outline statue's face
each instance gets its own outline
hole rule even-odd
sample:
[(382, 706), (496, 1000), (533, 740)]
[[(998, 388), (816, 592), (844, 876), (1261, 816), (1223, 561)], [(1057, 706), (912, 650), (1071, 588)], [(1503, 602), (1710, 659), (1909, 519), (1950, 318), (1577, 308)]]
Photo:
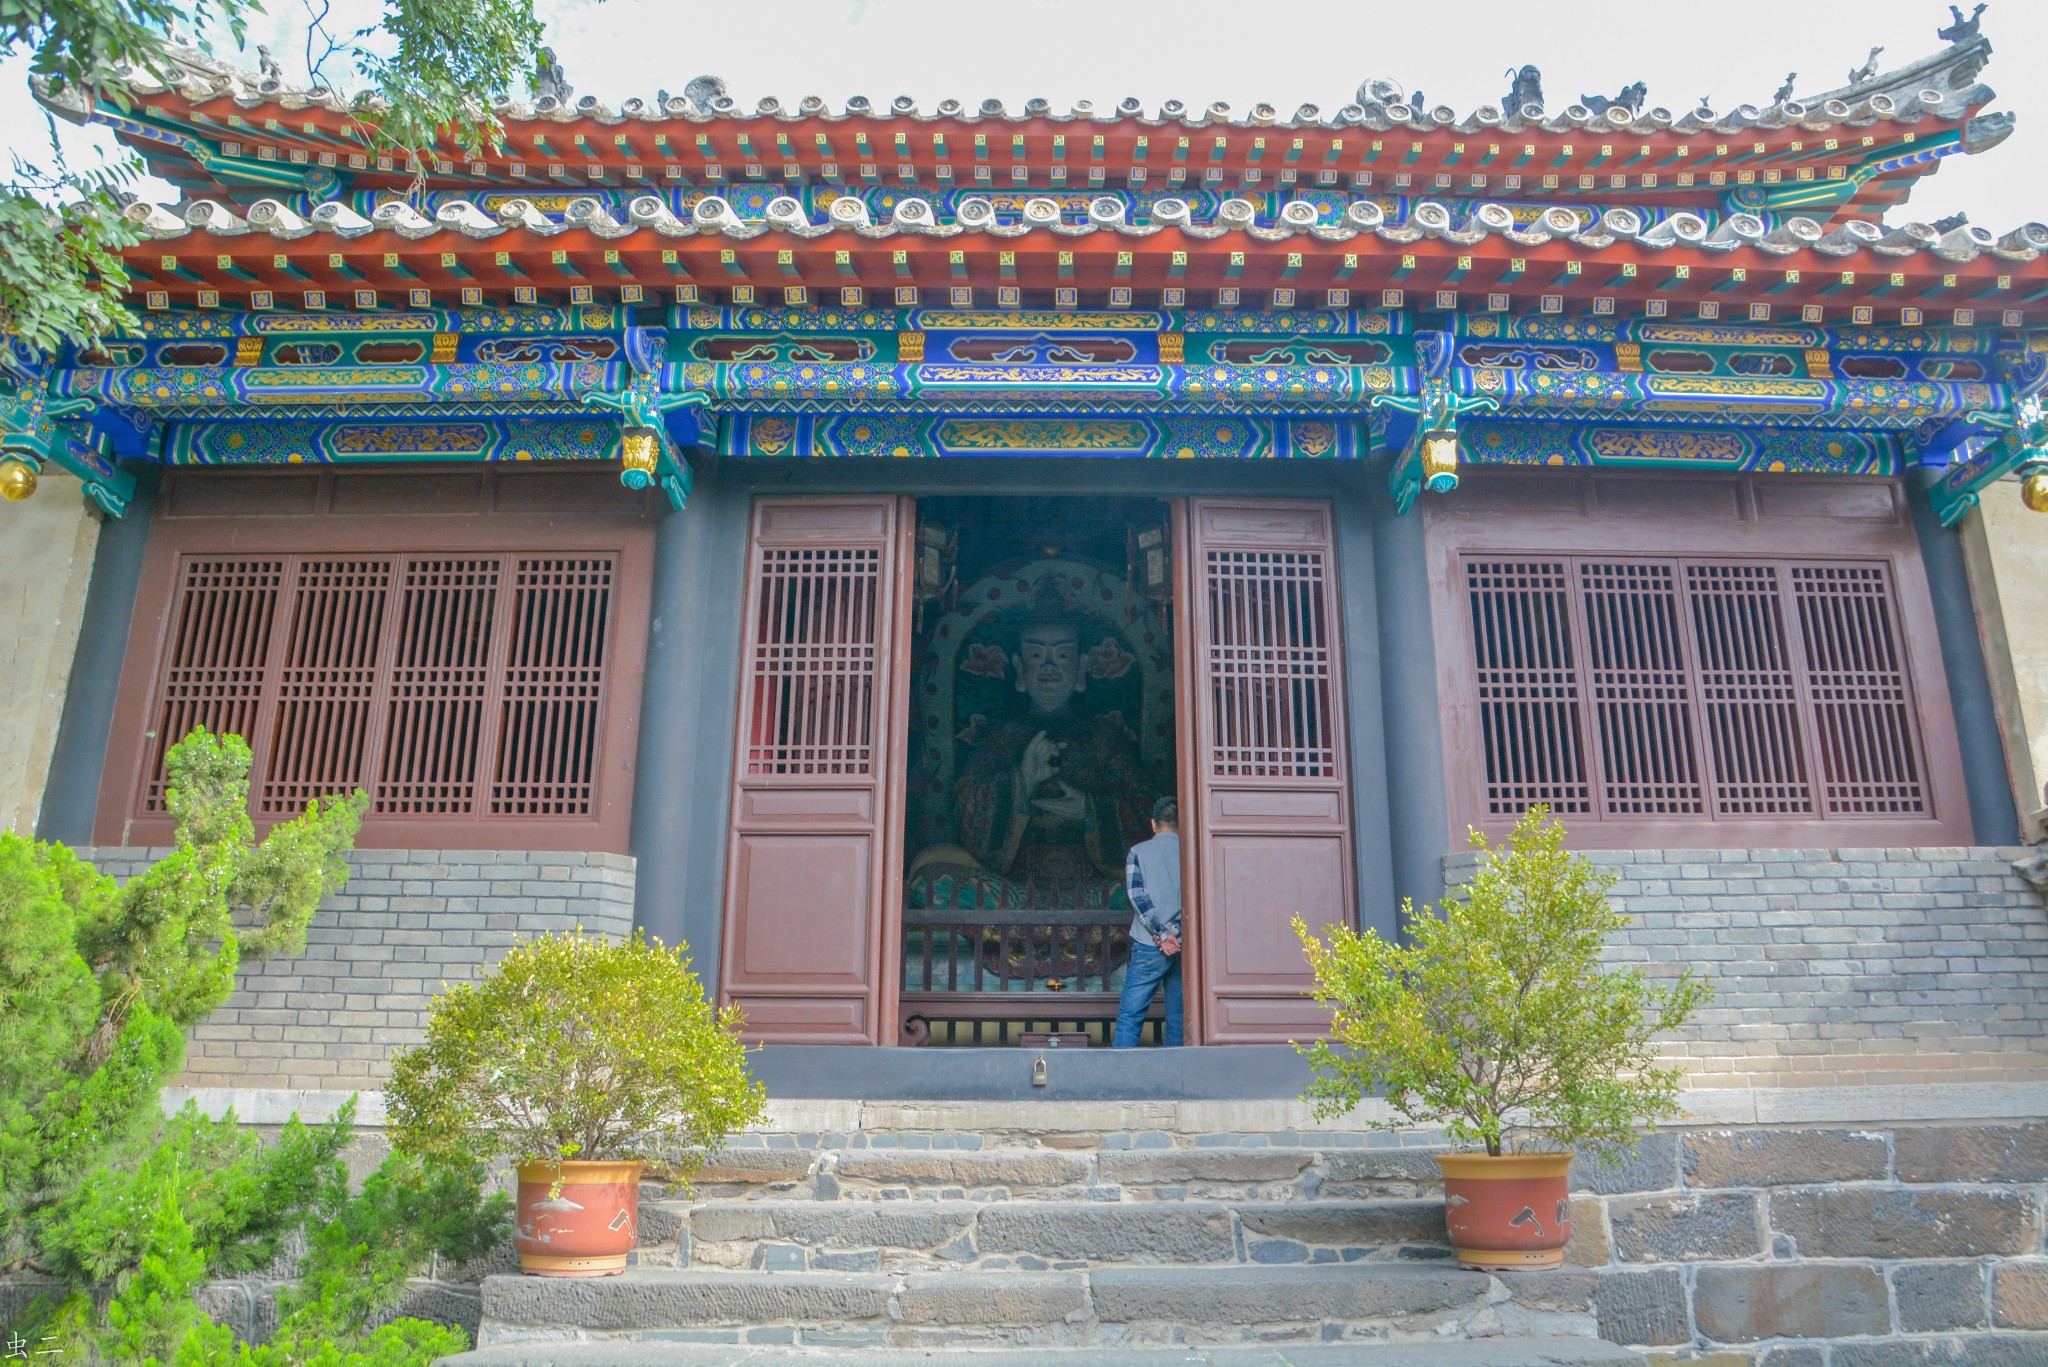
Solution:
[(1019, 689), (1027, 695), (1033, 712), (1054, 713), (1063, 710), (1073, 695), (1083, 688), (1081, 653), (1076, 629), (1069, 625), (1050, 623), (1028, 626), (1021, 635), (1019, 651)]

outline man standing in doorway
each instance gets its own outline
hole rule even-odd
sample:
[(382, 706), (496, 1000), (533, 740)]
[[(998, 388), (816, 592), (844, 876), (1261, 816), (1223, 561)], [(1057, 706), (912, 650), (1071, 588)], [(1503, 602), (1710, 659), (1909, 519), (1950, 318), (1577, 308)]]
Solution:
[(1135, 914), (1130, 930), (1133, 945), (1112, 1042), (1115, 1049), (1137, 1046), (1141, 1027), (1156, 987), (1164, 986), (1164, 1046), (1183, 1045), (1181, 850), (1177, 831), (1178, 801), (1171, 796), (1158, 799), (1151, 812), (1152, 838), (1131, 847), (1126, 862), (1126, 885)]

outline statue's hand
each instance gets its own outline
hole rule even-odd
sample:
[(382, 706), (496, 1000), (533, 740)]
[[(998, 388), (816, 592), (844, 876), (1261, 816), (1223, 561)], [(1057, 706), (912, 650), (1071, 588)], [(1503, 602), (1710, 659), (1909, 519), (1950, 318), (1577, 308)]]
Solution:
[(1050, 780), (1057, 768), (1057, 760), (1061, 745), (1051, 740), (1046, 732), (1040, 731), (1026, 746), (1021, 759), (1019, 773), (1022, 796), (1027, 798), (1035, 794), (1040, 786)]
[(1034, 808), (1043, 815), (1061, 820), (1080, 820), (1086, 817), (1087, 801), (1085, 794), (1061, 780), (1057, 785), (1059, 796), (1037, 799), (1033, 804)]

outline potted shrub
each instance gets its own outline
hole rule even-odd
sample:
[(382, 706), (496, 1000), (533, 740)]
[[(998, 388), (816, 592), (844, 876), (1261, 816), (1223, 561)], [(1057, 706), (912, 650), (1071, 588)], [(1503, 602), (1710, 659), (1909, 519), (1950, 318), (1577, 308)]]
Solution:
[(515, 1243), (524, 1272), (546, 1276), (604, 1276), (621, 1272), (636, 1241), (639, 1182), (649, 1166), (661, 1180), (684, 1185), (700, 1154), (761, 1115), (763, 1091), (747, 1072), (736, 1009), (715, 1010), (689, 966), (685, 946), (668, 949), (638, 932), (621, 944), (580, 930), (521, 941), (480, 981), (451, 988), (435, 1000), (423, 1045), (398, 1057), (385, 1095), (395, 1146), (425, 1156), (488, 1160), (510, 1155), (519, 1165)]
[(1320, 940), (1295, 920), (1315, 976), (1314, 998), (1334, 1010), (1330, 1038), (1304, 1049), (1318, 1077), (1306, 1095), (1322, 1118), (1349, 1112), (1366, 1094), (1379, 1093), (1396, 1116), (1379, 1125), (1432, 1124), (1472, 1152), (1441, 1155), (1450, 1238), (1463, 1265), (1490, 1269), (1556, 1266), (1571, 1232), (1566, 1176), (1574, 1145), (1595, 1145), (1602, 1161), (1617, 1162), (1633, 1149), (1643, 1128), (1678, 1114), (1679, 1071), (1654, 1067), (1652, 1037), (1683, 1025), (1710, 994), (1690, 968), (1654, 986), (1638, 969), (1602, 967), (1602, 945), (1628, 922), (1608, 901), (1614, 875), (1564, 848), (1564, 832), (1540, 805), (1527, 811), (1503, 846), (1472, 834), (1481, 858), (1477, 874), (1427, 916), (1404, 904), (1405, 944), (1335, 926)]

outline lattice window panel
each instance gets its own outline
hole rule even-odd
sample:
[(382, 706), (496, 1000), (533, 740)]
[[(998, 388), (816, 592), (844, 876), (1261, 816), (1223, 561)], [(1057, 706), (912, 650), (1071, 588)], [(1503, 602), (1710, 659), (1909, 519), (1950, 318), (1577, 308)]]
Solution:
[(1826, 806), (1830, 814), (1865, 816), (1925, 813), (1928, 809), (1926, 778), (1888, 575), (1881, 565), (1793, 566), (1791, 576), (1814, 711)]
[(592, 812), (613, 585), (613, 562), (601, 556), (520, 560), (517, 565), (511, 637), (504, 673), (496, 774), (490, 807), (494, 815), (581, 817)]
[(365, 788), (377, 816), (481, 820), (594, 819), (604, 711), (604, 678), (614, 633), (616, 557), (610, 555), (385, 555), (204, 558), (187, 561), (172, 609), (172, 630), (158, 704), (159, 729), (142, 810), (162, 813), (162, 749), (197, 725), (244, 735), (256, 753), (251, 809), (262, 817), (292, 816), (317, 796)]
[(389, 676), (388, 731), (375, 807), (380, 814), (429, 816), (469, 813), (475, 805), (481, 735), (491, 683), (491, 650), (497, 618), (501, 565), (496, 557), (409, 560), (400, 593), (399, 627)]
[(256, 810), (263, 815), (292, 815), (320, 796), (365, 786), (364, 757), (378, 687), (377, 666), (384, 612), (392, 581), (392, 559), (384, 558), (301, 560), (292, 577), (282, 654), (273, 683), (274, 704), (263, 780), (256, 786)]
[(1214, 549), (1206, 553), (1209, 612), (1208, 666), (1214, 722), (1211, 770), (1217, 777), (1328, 778), (1337, 775), (1336, 738), (1331, 731), (1331, 634), (1325, 604), (1328, 557), (1316, 552)]
[(1567, 567), (1559, 562), (1487, 561), (1466, 565), (1467, 589), (1476, 646), (1475, 668), (1486, 777), (1487, 813), (1512, 816), (1539, 802), (1562, 814), (1590, 811), (1591, 799), (1582, 731), (1582, 688), (1570, 620)]
[(282, 559), (208, 558), (187, 561), (172, 606), (165, 667), (158, 693), (142, 808), (146, 813), (164, 812), (164, 751), (196, 727), (252, 736), (263, 699), (270, 641), (286, 568)]
[(1784, 629), (1779, 567), (1765, 564), (1736, 563), (1686, 566), (1692, 618), (1700, 656), (1699, 686), (1713, 760), (1715, 805), (1723, 815), (1740, 817), (1813, 815), (1813, 800), (1796, 674)]
[(762, 548), (757, 607), (750, 647), (752, 690), (746, 769), (752, 775), (864, 775), (872, 772), (878, 679), (877, 641), (882, 555), (879, 548)]
[(1889, 570), (1882, 562), (1834, 564), (1561, 557), (1537, 559), (1469, 558), (1462, 567), (1472, 626), (1487, 816), (1513, 817), (1536, 802), (1598, 820), (1868, 818), (1931, 815), (1931, 802)]
[(1693, 713), (1673, 566), (1624, 563), (1585, 564), (1578, 571), (1587, 642), (1586, 670), (1603, 775), (1603, 810), (1610, 815), (1676, 816), (1702, 813), (1705, 801), (1698, 770)]

